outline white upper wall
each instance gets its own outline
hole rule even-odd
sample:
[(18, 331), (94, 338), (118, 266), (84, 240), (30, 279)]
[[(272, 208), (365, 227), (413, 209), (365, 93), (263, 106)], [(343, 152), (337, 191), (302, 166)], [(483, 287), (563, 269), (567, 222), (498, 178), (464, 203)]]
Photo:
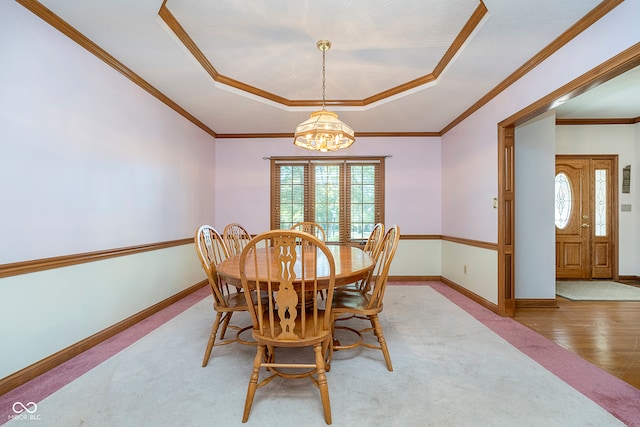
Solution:
[[(385, 160), (385, 225), (400, 224), (402, 234), (441, 234), (441, 197), (440, 138), (384, 138), (373, 138), (358, 138), (352, 147), (334, 154), (338, 156), (392, 156)], [(293, 138), (279, 139), (216, 139), (215, 182), (215, 227), (220, 231), (229, 222), (240, 222), (253, 234), (268, 230), (270, 226), (270, 162), (262, 157), (277, 156), (309, 156), (313, 153), (293, 145)]]
[(531, 120), (515, 129), (515, 138), (518, 145), (515, 151), (515, 186), (517, 194), (515, 201), (515, 251), (515, 265), (516, 298), (551, 299), (555, 298), (555, 234), (554, 211), (555, 142), (555, 113), (550, 111)]
[(2, 186), (2, 208), (0, 212), (0, 264), (185, 238), (193, 235), (197, 226), (213, 216), (214, 207), (213, 192), (214, 139), (16, 2), (2, 1), (0, 5), (0, 142), (0, 182)]

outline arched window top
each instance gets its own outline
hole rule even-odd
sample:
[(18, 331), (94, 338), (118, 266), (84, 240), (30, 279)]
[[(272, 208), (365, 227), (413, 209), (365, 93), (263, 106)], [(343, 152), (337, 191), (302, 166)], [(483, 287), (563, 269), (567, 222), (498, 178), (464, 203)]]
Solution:
[(572, 204), (572, 189), (568, 178), (565, 173), (561, 172), (556, 175), (555, 180), (555, 224), (557, 228), (563, 229), (567, 226), (571, 214)]

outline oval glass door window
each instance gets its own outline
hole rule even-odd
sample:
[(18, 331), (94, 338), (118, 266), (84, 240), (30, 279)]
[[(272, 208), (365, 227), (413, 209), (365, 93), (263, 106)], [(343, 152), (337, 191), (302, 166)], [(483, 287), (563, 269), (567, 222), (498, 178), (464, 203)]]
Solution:
[(562, 172), (555, 176), (555, 223), (556, 227), (563, 229), (567, 226), (571, 214), (572, 204), (572, 192), (570, 183), (566, 174)]

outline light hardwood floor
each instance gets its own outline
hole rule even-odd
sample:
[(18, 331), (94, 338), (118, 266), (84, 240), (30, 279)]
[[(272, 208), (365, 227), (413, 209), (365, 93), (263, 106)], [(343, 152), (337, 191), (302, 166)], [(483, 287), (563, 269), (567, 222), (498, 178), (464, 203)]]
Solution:
[[(575, 353), (635, 387), (640, 389), (640, 302), (607, 302), (573, 301), (558, 296), (558, 308), (517, 308), (514, 319), (567, 349)], [(629, 283), (639, 287), (640, 283)]]

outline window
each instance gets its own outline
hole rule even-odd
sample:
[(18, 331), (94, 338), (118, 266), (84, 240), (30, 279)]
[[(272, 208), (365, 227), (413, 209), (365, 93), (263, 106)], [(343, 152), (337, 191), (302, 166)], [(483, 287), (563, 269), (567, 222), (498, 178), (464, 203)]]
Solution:
[(271, 160), (271, 190), (272, 194), (271, 225), (273, 229), (285, 229), (300, 221), (311, 221), (319, 223), (325, 230), (327, 243), (347, 243), (365, 241), (377, 222), (383, 222), (384, 191), (384, 158), (315, 158), (275, 158)]
[(607, 169), (596, 169), (595, 174), (595, 236), (607, 236), (607, 226), (606, 222), (607, 218)]
[(570, 184), (567, 175), (562, 172), (555, 176), (555, 224), (557, 228), (563, 229), (567, 226), (571, 214), (572, 204), (572, 193)]

